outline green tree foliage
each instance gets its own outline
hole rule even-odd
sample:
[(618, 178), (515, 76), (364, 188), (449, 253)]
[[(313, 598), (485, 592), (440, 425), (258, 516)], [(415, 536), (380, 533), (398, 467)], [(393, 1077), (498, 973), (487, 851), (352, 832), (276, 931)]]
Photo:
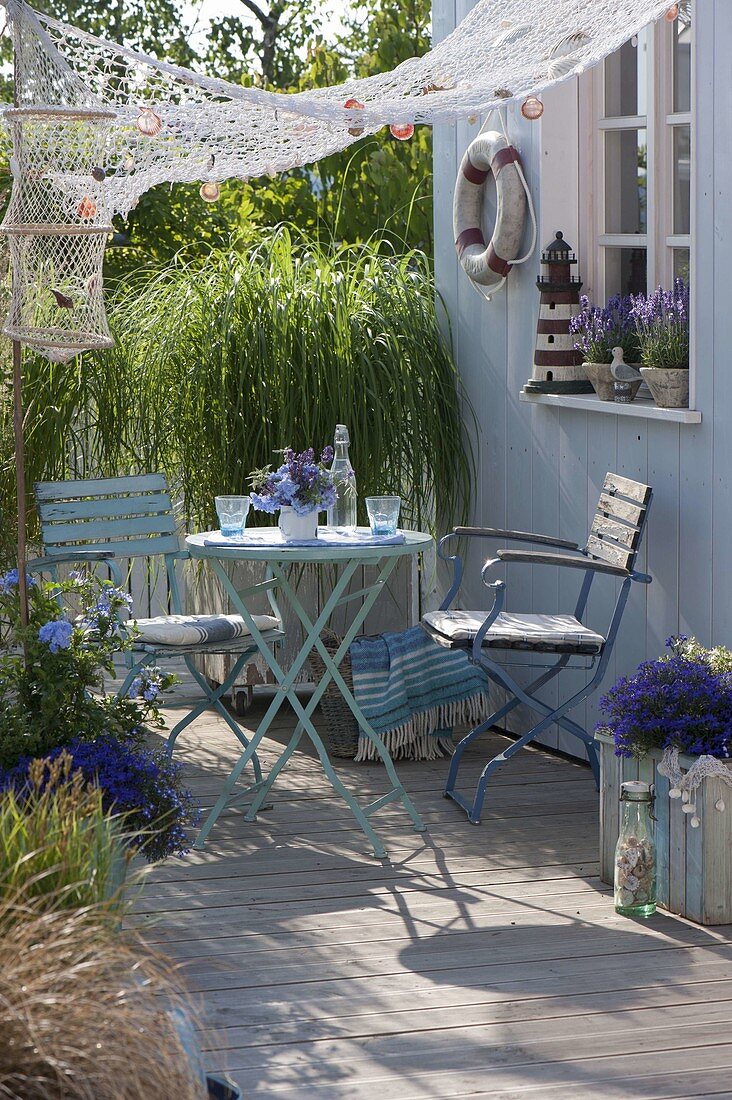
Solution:
[[(431, 255), (432, 244), (431, 128), (418, 126), (411, 141), (399, 142), (386, 129), (310, 166), (297, 167), (278, 176), (226, 183), (219, 203), (207, 204), (200, 198), (197, 185), (160, 186), (145, 194), (120, 229), (116, 242), (123, 246), (107, 250), (107, 277), (118, 278), (144, 264), (169, 261), (181, 248), (194, 246), (202, 253), (213, 247), (225, 247), (233, 235), (289, 221), (322, 240), (355, 243), (369, 239), (376, 230), (385, 231), (397, 245), (420, 248)], [(202, 68), (242, 83), (300, 91), (336, 84), (352, 74), (363, 76), (390, 70), (405, 59), (426, 52), (430, 44), (430, 0), (366, 0), (346, 22), (340, 33), (326, 38), (323, 0), (241, 0), (242, 14), (213, 19), (207, 39), (194, 46), (178, 0), (116, 0), (103, 7), (88, 0), (49, 0), (47, 8), (54, 16), (91, 32), (173, 62)]]
[(283, 89), (296, 85), (303, 68), (302, 56), (305, 48), (321, 25), (320, 5), (314, 0), (272, 0), (268, 4), (247, 0), (240, 0), (243, 11), (242, 15), (231, 15), (212, 19), (205, 57), (211, 70), (223, 77), (236, 82), (255, 83), (274, 88)]

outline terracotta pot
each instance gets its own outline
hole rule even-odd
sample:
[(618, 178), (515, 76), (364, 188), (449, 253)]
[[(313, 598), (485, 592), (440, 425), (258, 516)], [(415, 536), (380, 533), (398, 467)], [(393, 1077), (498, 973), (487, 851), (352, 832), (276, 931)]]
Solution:
[[(611, 363), (596, 363), (584, 362), (583, 367), (599, 399), (605, 401), (614, 401), (615, 394), (614, 389), (614, 379), (611, 370)], [(631, 400), (635, 398), (641, 383), (640, 381), (632, 383)]]
[(689, 369), (682, 368), (640, 367), (641, 373), (650, 390), (656, 405), (662, 408), (689, 408)]

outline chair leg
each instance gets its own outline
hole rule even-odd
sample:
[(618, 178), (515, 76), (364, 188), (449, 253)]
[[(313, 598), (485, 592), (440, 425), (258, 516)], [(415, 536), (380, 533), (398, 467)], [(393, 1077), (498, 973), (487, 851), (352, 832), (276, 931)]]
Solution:
[[(251, 652), (247, 651), (238, 657), (225, 681), (216, 689), (211, 688), (208, 682), (195, 666), (190, 656), (183, 657), (187, 667), (206, 697), (190, 711), (172, 729), (165, 744), (168, 757), (172, 756), (174, 745), (181, 732), (212, 705), (224, 719), (244, 749), (248, 748), (249, 742), (241, 728), (222, 702), (222, 697), (230, 691), (246, 661), (251, 657)], [(256, 753), (251, 757), (256, 783), (262, 782), (261, 766)]]
[(447, 798), (453, 796), (461, 760), (465, 750), (480, 734), (485, 732), (504, 717), (519, 704), (519, 700), (513, 700), (492, 714), (478, 726), (472, 730), (460, 740), (453, 753), (443, 794)]
[[(566, 713), (591, 694), (599, 683), (605, 668), (601, 666), (586, 686), (554, 710), (530, 693), (538, 686), (545, 684), (550, 676), (546, 674), (534, 681), (525, 689), (521, 688), (505, 670), (491, 663), (480, 664), (488, 678), (513, 694), (512, 699), (489, 719), (467, 735), (459, 744), (453, 757), (445, 793), (462, 807), (473, 825), (479, 823), (488, 782), (492, 774), (554, 722), (581, 740), (585, 746), (595, 782), (599, 790), (599, 763), (592, 737), (579, 725), (566, 717)], [(472, 803), (459, 794), (454, 789), (463, 749), (481, 732), (519, 704), (523, 703), (543, 716), (529, 731), (487, 763), (480, 776)], [(551, 673), (559, 673), (561, 665), (556, 665)]]

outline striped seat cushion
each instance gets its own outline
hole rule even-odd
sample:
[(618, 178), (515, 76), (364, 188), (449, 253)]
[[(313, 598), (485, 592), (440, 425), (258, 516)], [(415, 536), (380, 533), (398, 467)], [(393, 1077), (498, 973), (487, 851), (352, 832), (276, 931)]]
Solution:
[[(484, 646), (494, 648), (506, 648), (560, 652), (599, 653), (606, 639), (586, 627), (574, 617), (569, 615), (513, 614), (504, 612), (499, 614), (486, 635)], [(422, 622), (437, 641), (443, 640), (453, 646), (469, 646), (485, 620), (487, 612), (475, 611), (451, 610), (427, 613)]]
[[(240, 615), (225, 615), (173, 615), (134, 620), (132, 624), (137, 628), (139, 634), (136, 641), (146, 645), (159, 645), (177, 647), (193, 646), (234, 641), (251, 634), (249, 628)], [(260, 631), (280, 628), (280, 621), (273, 615), (252, 615), (253, 621)]]

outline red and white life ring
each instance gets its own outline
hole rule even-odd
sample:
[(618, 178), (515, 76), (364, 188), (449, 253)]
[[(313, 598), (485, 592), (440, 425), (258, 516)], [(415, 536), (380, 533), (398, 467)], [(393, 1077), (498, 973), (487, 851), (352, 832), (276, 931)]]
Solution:
[[(517, 259), (524, 232), (527, 210), (527, 191), (519, 169), (521, 156), (504, 135), (496, 131), (488, 131), (478, 136), (469, 146), (463, 158), (456, 183), (453, 208), (453, 220), (456, 250), (461, 264), (468, 276), (482, 287), (494, 288), (502, 284)], [(497, 195), (497, 211), (495, 225), (491, 239), (487, 246), (482, 229), (483, 185), (491, 173), (495, 179)]]

